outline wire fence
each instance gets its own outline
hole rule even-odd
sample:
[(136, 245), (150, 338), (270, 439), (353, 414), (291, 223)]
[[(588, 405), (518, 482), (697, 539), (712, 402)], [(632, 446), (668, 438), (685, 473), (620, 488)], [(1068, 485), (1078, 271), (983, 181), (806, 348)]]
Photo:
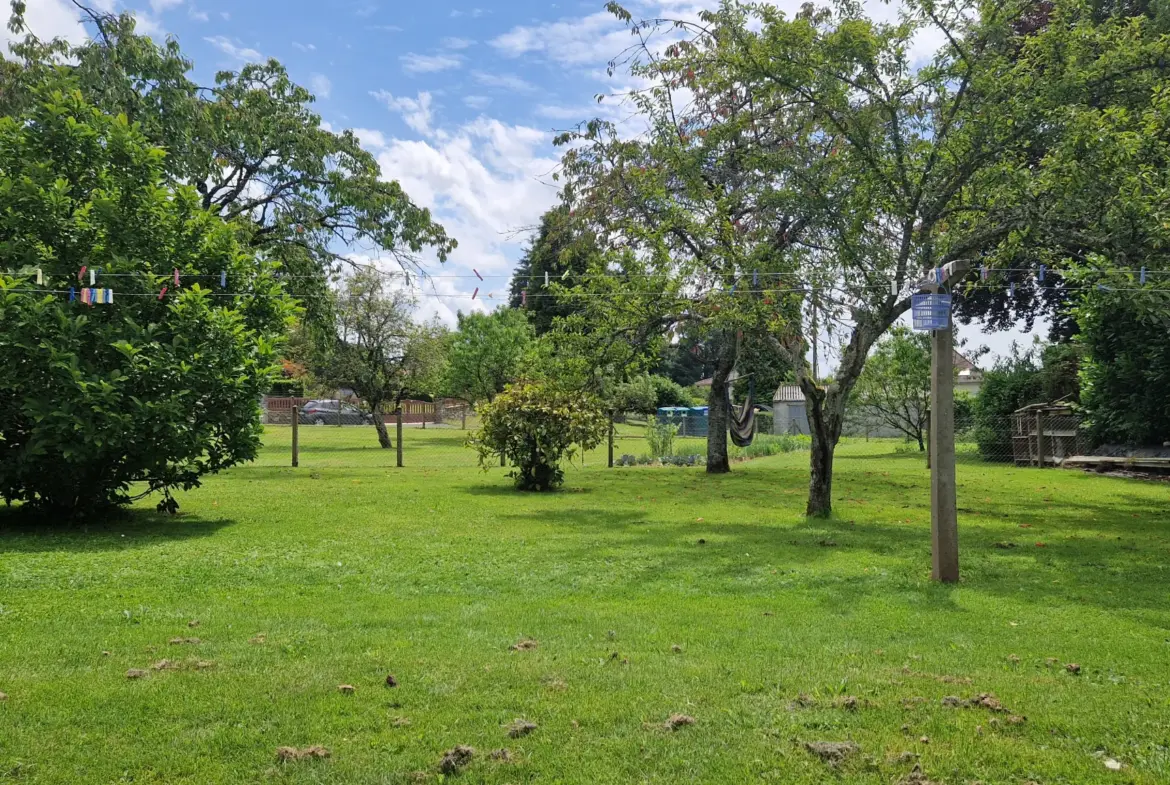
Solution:
[[(384, 428), (377, 428), (375, 416), (356, 403), (302, 399), (269, 399), (265, 406), (264, 448), (259, 463), (266, 465), (361, 468), (473, 468), (481, 465), (478, 453), (469, 441), (480, 423), (472, 408), (463, 403), (403, 401), (400, 413), (379, 413)], [(976, 418), (969, 414), (960, 414), (955, 423), (956, 461), (961, 465), (998, 464), (1043, 467), (1082, 465), (1081, 456), (1113, 456), (1109, 460), (1126, 461), (1108, 450), (1092, 450), (1081, 417), (1066, 406), (1029, 406), (1010, 416)], [(706, 465), (708, 436), (693, 436), (668, 419), (629, 414), (616, 419), (610, 439), (587, 451), (578, 450), (564, 468), (655, 466), (667, 465), (693, 467)], [(863, 434), (855, 429), (838, 446), (838, 455), (888, 455), (891, 459), (918, 460), (927, 468), (931, 458), (928, 419), (913, 427), (869, 426)], [(748, 446), (727, 445), (732, 462), (779, 455), (808, 453), (810, 437), (787, 424), (781, 433), (770, 433), (762, 426)], [(1151, 456), (1152, 461), (1170, 459), (1170, 448), (1163, 457)], [(807, 458), (797, 457), (795, 463), (807, 464)]]

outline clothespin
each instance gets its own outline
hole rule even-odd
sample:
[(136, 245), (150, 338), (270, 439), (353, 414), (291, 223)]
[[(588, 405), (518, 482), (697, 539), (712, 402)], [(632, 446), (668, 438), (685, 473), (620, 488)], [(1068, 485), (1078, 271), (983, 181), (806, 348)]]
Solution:
[(105, 300), (107, 304), (112, 303), (113, 295), (114, 294), (112, 289), (106, 289), (106, 296)]
[(164, 285), (161, 290), (158, 296), (157, 300), (163, 300), (168, 290), (168, 286)]
[(221, 288), (226, 288), (226, 271), (221, 271), (220, 280), (220, 284)]
[(82, 280), (87, 268), (83, 265), (80, 269), (78, 275), (78, 281)]
[(734, 295), (736, 288), (736, 284), (733, 282), (730, 289), (730, 293)]
[(521, 296), (521, 306), (526, 308), (527, 298), (527, 291), (522, 289)]
[(1014, 281), (1009, 284), (1009, 297), (1014, 297), (1015, 288), (1015, 284)]
[(890, 283), (890, 295), (896, 297), (899, 293), (899, 287), (896, 279), (892, 279)]
[(175, 287), (178, 287), (180, 284), (180, 274), (178, 268), (174, 268), (173, 275), (173, 282)]
[(989, 273), (988, 269), (986, 265), (982, 265), (980, 269), (981, 274), (981, 278), (983, 281), (987, 281), (989, 277)]
[(562, 281), (567, 280), (570, 274), (570, 270), (566, 269), (562, 275), (561, 278)]
[(478, 273), (478, 271), (477, 270), (473, 268), (473, 272), (481, 282), (484, 280), (482, 275)]
[(1147, 272), (1146, 267), (1142, 266), (1140, 270), (1140, 283), (1144, 285), (1146, 281)]
[(758, 285), (758, 271), (753, 271), (753, 278), (752, 280), (753, 288), (756, 288)]
[(473, 292), (471, 299), (474, 300), (479, 290), (477, 286)]
[(96, 268), (89, 270), (89, 282), (92, 288), (96, 282)]
[(81, 301), (83, 304), (92, 305), (92, 290), (89, 288), (81, 288)]
[(544, 286), (547, 288), (549, 285), (549, 272), (546, 270), (544, 273)]
[(43, 285), (43, 279), (42, 270), (38, 267), (36, 270), (36, 285)]
[(1041, 264), (1038, 269), (1038, 281), (1042, 283), (1045, 279), (1045, 275), (1046, 267), (1045, 265)]
[(1097, 287), (1099, 291), (1109, 292), (1114, 290), (1110, 287), (1103, 284), (1098, 284)]
[(71, 302), (75, 300), (75, 291), (74, 287), (70, 287), (68, 291), (69, 296), (68, 298)]

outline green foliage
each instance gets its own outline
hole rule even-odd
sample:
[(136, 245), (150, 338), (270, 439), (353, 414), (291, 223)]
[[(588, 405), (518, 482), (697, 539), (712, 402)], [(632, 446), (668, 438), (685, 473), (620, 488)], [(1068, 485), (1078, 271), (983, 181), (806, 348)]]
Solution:
[(928, 424), (931, 384), (931, 349), (929, 335), (896, 325), (876, 344), (854, 389), (852, 402), (860, 416), (894, 428), (918, 442), (920, 449), (925, 449), (924, 434)]
[[(135, 17), (129, 11), (117, 14), (88, 10), (93, 35), (74, 47), (63, 41), (41, 42), (31, 35), (13, 49), (18, 58), (6, 67), (12, 69), (0, 94), (0, 113), (14, 114), (30, 103), (39, 85), (52, 80), (60, 62), (88, 100), (110, 115), (124, 114), (139, 125), (149, 141), (168, 150), (161, 168), (169, 184), (194, 184), (199, 192), (198, 207), (246, 228), (246, 244), (282, 263), (285, 271), (300, 276), (298, 291), (325, 294), (328, 275), (348, 265), (347, 258), (354, 252), (389, 256), (408, 269), (418, 266), (418, 254), (430, 247), (442, 261), (456, 245), (425, 209), (418, 207), (349, 130), (337, 133), (327, 129), (311, 107), (315, 97), (291, 80), (284, 66), (274, 59), (216, 73), (214, 86), (197, 84), (189, 75), (193, 66), (172, 37), (161, 45), (135, 31)], [(325, 298), (306, 298), (311, 313), (323, 318)]]
[(644, 374), (617, 385), (610, 404), (614, 412), (621, 413), (653, 414), (657, 407), (657, 391), (654, 383), (649, 375)]
[(587, 393), (568, 391), (540, 382), (521, 382), (508, 387), (480, 409), (481, 427), (469, 440), (479, 453), (480, 463), (486, 469), (496, 464), (493, 459), (503, 456), (516, 468), (511, 474), (519, 490), (549, 491), (563, 483), (563, 472), (559, 464), (562, 458), (571, 458), (578, 446), (586, 450), (597, 446), (607, 433), (608, 420), (603, 413), (599, 399)]
[[(91, 106), (67, 79), (58, 78), (54, 89), (44, 88), (25, 104), (21, 116), (0, 118), (0, 266), (17, 274), (0, 276), (0, 473), (0, 496), (76, 515), (161, 490), (161, 509), (174, 510), (173, 489), (198, 487), (203, 476), (254, 458), (259, 444), (258, 401), (275, 379), (280, 338), (294, 310), (275, 277), (276, 265), (263, 262), (237, 244), (235, 228), (200, 208), (199, 196), (191, 187), (170, 185), (164, 169), (165, 155), (123, 116), (112, 117)], [(90, 306), (66, 299), (63, 290), (78, 286), (81, 267), (99, 271), (97, 285), (115, 289), (113, 303)], [(222, 270), (227, 273), (229, 294), (213, 293), (199, 283), (218, 279)], [(184, 278), (178, 287), (170, 280), (176, 268)], [(36, 286), (35, 269), (41, 269), (45, 286)]]
[(677, 425), (653, 420), (647, 424), (646, 438), (652, 455), (657, 458), (671, 457), (674, 453), (674, 439), (679, 429)]
[(650, 375), (649, 378), (655, 392), (655, 408), (693, 406), (693, 399), (683, 387), (666, 377), (658, 375)]
[(304, 379), (288, 379), (278, 378), (273, 380), (267, 395), (278, 397), (305, 397), (306, 393), (306, 383)]
[(1159, 446), (1170, 439), (1170, 338), (1170, 288), (1164, 286), (1137, 296), (1132, 293), (1095, 292), (1085, 297), (1077, 312), (1081, 332), (1077, 340), (1086, 354), (1081, 370), (1082, 402), (1086, 411), (1090, 438), (1096, 444), (1108, 443), (1132, 446)]
[[(567, 277), (584, 275), (599, 257), (599, 250), (596, 237), (568, 206), (559, 205), (547, 211), (541, 218), (539, 230), (517, 265), (510, 286), (510, 306), (522, 310), (529, 318), (538, 336), (551, 330), (556, 319), (567, 317), (577, 310), (571, 300), (551, 287), (552, 282), (560, 284)], [(545, 287), (546, 274), (551, 286)]]
[(449, 352), (445, 389), (450, 395), (473, 402), (490, 401), (509, 384), (521, 377), (526, 355), (532, 344), (534, 333), (532, 326), (521, 311), (513, 308), (500, 308), (490, 313), (458, 314), (458, 328), (452, 339)]
[(810, 437), (802, 435), (776, 435), (760, 433), (756, 435), (751, 444), (745, 447), (732, 446), (730, 453), (731, 459), (742, 460), (747, 460), (799, 451), (807, 451), (810, 446)]
[[(445, 371), (447, 330), (437, 322), (415, 324), (411, 315), (416, 302), (410, 293), (390, 285), (385, 275), (374, 269), (360, 269), (345, 280), (335, 299), (335, 332), (316, 336), (310, 361), (316, 378), (332, 386), (351, 388), (373, 412), (382, 412), (385, 404), (396, 405), (410, 394), (429, 394), (439, 389)], [(385, 449), (392, 446), (381, 417), (374, 417), (380, 445)]]

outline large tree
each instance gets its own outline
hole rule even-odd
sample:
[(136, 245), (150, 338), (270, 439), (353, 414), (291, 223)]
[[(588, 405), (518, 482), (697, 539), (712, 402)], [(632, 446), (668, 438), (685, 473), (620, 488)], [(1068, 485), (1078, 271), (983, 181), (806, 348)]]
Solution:
[[(5, 62), (0, 97), (0, 113), (11, 114), (30, 102), (33, 88), (59, 67), (69, 69), (86, 99), (111, 115), (122, 114), (139, 125), (149, 141), (168, 150), (162, 168), (171, 184), (192, 184), (199, 190), (201, 208), (246, 229), (245, 244), (282, 264), (286, 275), (297, 276), (299, 293), (325, 295), (329, 274), (343, 269), (353, 252), (391, 256), (407, 270), (417, 270), (428, 247), (442, 260), (455, 244), (425, 209), (414, 204), (396, 181), (384, 178), (376, 159), (361, 147), (352, 131), (332, 132), (312, 109), (313, 95), (290, 79), (284, 66), (273, 59), (218, 73), (212, 85), (201, 85), (190, 77), (192, 65), (173, 38), (161, 45), (136, 32), (132, 13), (110, 14), (74, 0), (93, 37), (75, 47), (62, 40), (43, 42), (30, 35), (13, 47), (14, 60)], [(23, 2), (13, 1), (12, 31), (23, 32)], [(311, 315), (328, 318), (317, 311), (328, 298), (313, 296), (304, 298)]]
[(384, 414), (398, 406), (408, 394), (435, 393), (440, 387), (445, 364), (446, 330), (436, 322), (418, 324), (411, 318), (416, 303), (410, 292), (393, 286), (384, 274), (372, 269), (361, 269), (345, 279), (335, 299), (336, 328), (333, 336), (317, 338), (313, 368), (316, 378), (351, 388), (373, 412), (378, 441), (382, 449), (394, 446), (385, 426)]
[[(260, 443), (259, 402), (278, 370), (279, 344), (293, 310), (270, 264), (237, 242), (237, 228), (201, 209), (196, 189), (172, 184), (164, 167), (166, 152), (150, 143), (138, 125), (95, 108), (79, 93), (74, 75), (54, 71), (15, 117), (0, 117), (0, 270), (0, 309), (0, 496), (70, 514), (87, 513), (162, 491), (161, 509), (174, 510), (173, 490), (197, 487), (203, 476), (254, 458)], [(224, 276), (227, 287), (211, 290), (199, 281)]]
[(475, 403), (492, 401), (509, 384), (518, 380), (522, 375), (524, 358), (533, 339), (533, 327), (520, 310), (513, 308), (500, 308), (490, 314), (474, 313), (458, 315), (458, 328), (452, 337), (444, 388), (448, 394)]
[[(963, 0), (943, 6), (910, 0), (895, 23), (877, 23), (848, 1), (825, 10), (807, 6), (791, 18), (772, 6), (743, 6), (730, 2), (694, 21), (634, 22), (626, 10), (611, 4), (637, 35), (632, 71), (649, 82), (640, 102), (657, 152), (640, 163), (605, 155), (608, 140), (598, 133), (585, 134), (588, 152), (569, 151), (570, 164), (589, 154), (594, 166), (578, 170), (577, 191), (611, 197), (612, 189), (596, 187), (607, 179), (633, 180), (650, 171), (674, 188), (691, 161), (721, 162), (693, 180), (711, 217), (720, 203), (726, 204), (724, 236), (748, 237), (782, 257), (772, 299), (791, 305), (774, 323), (776, 344), (787, 356), (805, 395), (812, 436), (808, 514), (825, 516), (831, 512), (833, 456), (843, 426), (844, 408), (874, 343), (905, 311), (931, 270), (946, 268), (940, 286), (954, 289), (972, 268), (1022, 252), (1059, 261), (1070, 239), (1093, 229), (1101, 211), (1122, 214), (1143, 196), (1095, 190), (1093, 204), (1080, 197), (1082, 182), (1070, 153), (1090, 140), (1079, 132), (1117, 109), (1116, 95), (1139, 104), (1161, 94), (1168, 68), (1165, 40), (1152, 26), (1115, 17), (1099, 22), (1087, 4), (1061, 3), (1041, 29), (1024, 34), (1012, 26), (1033, 9), (1031, 1), (989, 5)], [(726, 262), (706, 255), (690, 226), (675, 221), (667, 230), (708, 275), (727, 272)], [(831, 342), (839, 359), (831, 382), (816, 379), (807, 357), (814, 341)], [(643, 225), (659, 219), (663, 199), (642, 193)], [(936, 36), (944, 42), (929, 60), (916, 58), (919, 36)], [(1140, 138), (1154, 132), (1138, 118), (1121, 123)], [(1007, 282), (995, 275), (988, 284), (1001, 287)]]
[(510, 305), (528, 315), (538, 336), (551, 330), (555, 320), (571, 315), (575, 310), (572, 302), (551, 287), (552, 282), (561, 282), (569, 278), (578, 279), (587, 272), (599, 253), (595, 236), (567, 205), (557, 205), (542, 215), (538, 230), (516, 267), (510, 285)]

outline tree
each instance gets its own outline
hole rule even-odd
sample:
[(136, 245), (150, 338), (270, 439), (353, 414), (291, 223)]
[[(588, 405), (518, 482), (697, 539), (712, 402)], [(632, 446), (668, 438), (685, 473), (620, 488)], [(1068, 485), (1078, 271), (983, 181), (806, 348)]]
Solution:
[(557, 205), (542, 215), (538, 232), (516, 267), (510, 284), (510, 306), (522, 310), (530, 319), (538, 336), (548, 332), (556, 319), (568, 316), (574, 312), (574, 304), (545, 285), (545, 280), (561, 282), (567, 276), (579, 276), (586, 273), (598, 254), (596, 238), (567, 205)]
[[(177, 509), (172, 491), (197, 487), (203, 476), (254, 458), (260, 443), (259, 401), (277, 374), (280, 342), (294, 309), (275, 276), (275, 266), (237, 243), (235, 227), (202, 210), (196, 189), (168, 183), (164, 151), (150, 144), (137, 124), (102, 112), (84, 100), (73, 78), (57, 72), (24, 103), (20, 115), (0, 118), (0, 266), (17, 272), (0, 276), (0, 459), (0, 496), (69, 515), (87, 513), (161, 492), (160, 510)], [(96, 272), (96, 289), (114, 291), (113, 301), (89, 305), (88, 270)], [(199, 280), (226, 276), (226, 291), (208, 291)]]
[(330, 339), (318, 343), (314, 362), (316, 377), (335, 385), (351, 387), (373, 413), (379, 445), (383, 448), (394, 447), (384, 423), (384, 404), (391, 404), (395, 409), (410, 392), (434, 391), (439, 385), (444, 368), (445, 329), (437, 323), (415, 324), (410, 316), (416, 304), (409, 291), (390, 287), (385, 276), (374, 270), (362, 269), (347, 278), (335, 299), (336, 331)]
[(506, 457), (517, 469), (511, 473), (519, 490), (549, 491), (563, 483), (563, 471), (558, 464), (564, 458), (571, 458), (577, 446), (589, 449), (597, 446), (606, 433), (608, 421), (601, 409), (600, 400), (588, 393), (563, 389), (540, 382), (522, 382), (509, 387), (481, 409), (481, 427), (470, 440), (478, 451), (480, 463), (485, 469), (495, 464), (495, 457)]
[(1077, 340), (1086, 355), (1080, 373), (1082, 402), (1086, 411), (1090, 437), (1095, 444), (1119, 444), (1138, 447), (1159, 446), (1170, 440), (1170, 331), (1170, 287), (1163, 280), (1141, 292), (1096, 291), (1086, 297), (1076, 311), (1081, 330)]
[(458, 314), (458, 327), (450, 346), (445, 386), (447, 393), (474, 403), (493, 400), (506, 386), (521, 375), (525, 355), (533, 339), (533, 327), (521, 311), (513, 308), (500, 308), (490, 314)]
[[(88, 8), (73, 0), (88, 18), (94, 36), (76, 47), (61, 40), (42, 42), (30, 35), (13, 49), (19, 59), (0, 95), (0, 112), (10, 113), (27, 104), (34, 88), (64, 62), (85, 97), (105, 112), (139, 123), (148, 140), (168, 151), (162, 167), (171, 184), (192, 184), (199, 190), (201, 208), (247, 229), (245, 242), (252, 249), (282, 263), (285, 273), (296, 276), (310, 313), (327, 323), (327, 314), (317, 312), (326, 299), (328, 275), (348, 265), (353, 249), (390, 256), (407, 270), (417, 269), (423, 249), (431, 248), (441, 261), (456, 245), (425, 209), (414, 204), (396, 181), (383, 179), (376, 159), (361, 147), (353, 132), (332, 133), (311, 109), (313, 95), (290, 80), (284, 67), (275, 59), (216, 74), (214, 86), (200, 86), (187, 76), (192, 66), (173, 38), (161, 46), (135, 32), (135, 18), (129, 11), (118, 15)], [(14, 2), (13, 31), (23, 31), (22, 3)]]
[(924, 434), (929, 422), (929, 414), (931, 383), (931, 356), (930, 337), (925, 333), (915, 333), (904, 327), (895, 327), (876, 344), (854, 389), (854, 402), (863, 416), (872, 417), (917, 441), (920, 450), (926, 450)]
[[(765, 277), (765, 296), (784, 305), (771, 330), (805, 395), (811, 433), (808, 515), (830, 515), (834, 451), (841, 434), (845, 407), (873, 345), (906, 311), (931, 270), (943, 269), (942, 288), (958, 287), (983, 260), (1063, 258), (1071, 238), (1086, 235), (1103, 210), (1120, 219), (1127, 211), (1154, 216), (1157, 204), (1146, 191), (1093, 189), (1093, 202), (1079, 196), (1083, 180), (1074, 151), (1089, 145), (1102, 125), (1124, 126), (1127, 145), (1158, 136), (1148, 119), (1117, 111), (1121, 105), (1159, 103), (1168, 69), (1161, 34), (1154, 26), (1117, 17), (1097, 21), (1090, 6), (1073, 1), (1061, 5), (1038, 30), (1021, 33), (1012, 26), (1033, 10), (1031, 2), (988, 5), (966, 0), (946, 6), (910, 0), (894, 24), (867, 19), (857, 4), (843, 2), (828, 10), (807, 6), (791, 18), (772, 6), (727, 3), (698, 19), (638, 22), (613, 2), (609, 6), (637, 35), (631, 70), (650, 84), (639, 94), (653, 143), (639, 143), (653, 153), (641, 161), (615, 156), (616, 142), (594, 122), (583, 135), (587, 145), (565, 156), (577, 190), (613, 202), (613, 190), (595, 188), (606, 176), (630, 183), (653, 175), (671, 187), (640, 192), (630, 214), (642, 213), (646, 227), (672, 209), (663, 196), (676, 199), (680, 182), (689, 182), (701, 208), (694, 220), (666, 221), (666, 228), (708, 274), (727, 274), (727, 257), (736, 247), (779, 259), (777, 278)], [(817, 379), (806, 358), (813, 344), (834, 343), (840, 360), (831, 381)], [(944, 42), (925, 65), (914, 61), (914, 39), (930, 30)], [(1156, 221), (1142, 221), (1146, 230), (1129, 249), (1150, 245)], [(1126, 163), (1112, 183), (1149, 171)], [(720, 237), (725, 254), (711, 254), (704, 238)], [(662, 34), (673, 38), (661, 51), (648, 45)], [(692, 162), (701, 162), (703, 177), (687, 178)]]

